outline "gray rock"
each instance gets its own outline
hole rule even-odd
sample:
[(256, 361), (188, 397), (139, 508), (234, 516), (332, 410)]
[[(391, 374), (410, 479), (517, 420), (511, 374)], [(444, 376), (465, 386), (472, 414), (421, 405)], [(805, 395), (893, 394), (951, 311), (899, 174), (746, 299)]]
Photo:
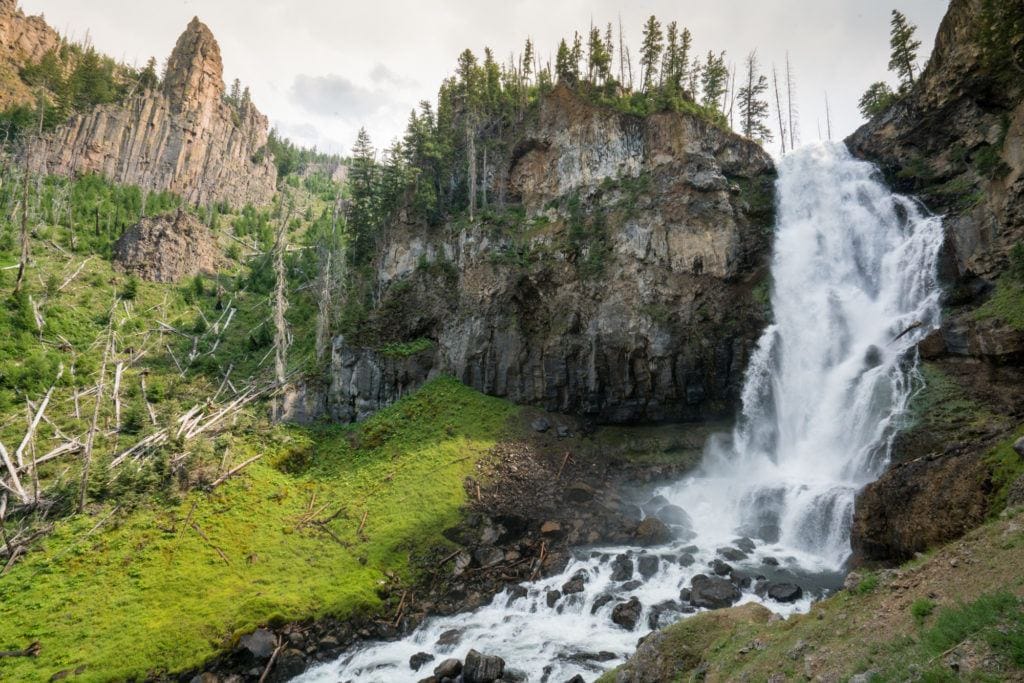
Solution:
[(504, 683), (527, 683), (529, 679), (528, 674), (522, 670), (506, 667), (500, 680)]
[(466, 656), (462, 673), (464, 683), (492, 683), (502, 677), (505, 665), (504, 661), (501, 657), (484, 655), (475, 650), (471, 649)]
[(767, 556), (762, 559), (762, 563), (767, 566), (779, 566), (779, 561), (775, 557)]
[(434, 655), (424, 652), (420, 652), (411, 656), (409, 662), (410, 669), (413, 671), (418, 671), (422, 666), (435, 659)]
[(528, 594), (528, 589), (524, 586), (520, 585), (516, 585), (509, 590), (509, 596), (506, 602), (506, 607), (511, 606), (514, 602), (527, 596)]
[(733, 584), (742, 589), (750, 587), (752, 580), (750, 576), (734, 569), (734, 570), (730, 572), (729, 577)]
[(504, 561), (504, 552), (498, 548), (492, 546), (488, 547), (482, 547), (475, 550), (473, 555), (479, 566), (486, 568), (494, 566)]
[(708, 609), (718, 609), (730, 606), (739, 600), (741, 596), (739, 589), (729, 581), (718, 577), (709, 577), (699, 573), (691, 581), (691, 590), (690, 603), (697, 607)]
[(435, 644), (437, 646), (453, 646), (458, 645), (461, 641), (463, 633), (462, 629), (450, 629), (441, 634)]
[(456, 658), (450, 658), (441, 662), (433, 671), (434, 676), (440, 679), (447, 678), (455, 678), (462, 672), (463, 666), (462, 662)]
[(688, 553), (682, 553), (678, 558), (678, 562), (681, 566), (686, 567), (692, 566), (696, 562), (695, 558), (692, 554)]
[(561, 592), (557, 590), (549, 590), (546, 594), (546, 603), (549, 608), (554, 606), (562, 596)]
[(1024, 458), (1024, 437), (1022, 437), (1016, 441), (1013, 446), (1014, 451), (1022, 458)]
[(645, 579), (649, 578), (657, 573), (660, 564), (658, 556), (648, 555), (642, 555), (638, 557), (637, 565), (639, 574)]
[(612, 611), (611, 620), (617, 625), (627, 630), (634, 630), (638, 624), (642, 611), (642, 605), (637, 597), (632, 597), (629, 601), (620, 603), (614, 607)]
[(660, 520), (655, 517), (647, 517), (638, 526), (633, 535), (633, 539), (638, 545), (645, 546), (651, 546), (664, 544), (668, 542), (672, 539), (673, 535), (670, 529)]
[(672, 601), (664, 601), (653, 606), (648, 616), (648, 627), (652, 630), (662, 628), (678, 620), (682, 614), (682, 607), (678, 602)]
[(726, 560), (734, 562), (738, 562), (747, 559), (748, 555), (742, 551), (736, 548), (726, 547), (716, 549), (717, 554)]
[(719, 576), (724, 576), (728, 575), (733, 571), (733, 567), (719, 559), (715, 558), (710, 565), (713, 573)]
[(619, 554), (611, 564), (613, 570), (611, 576), (611, 581), (627, 581), (632, 578), (634, 567), (632, 560), (624, 554)]
[(747, 553), (751, 553), (755, 551), (756, 545), (754, 541), (748, 537), (741, 537), (732, 541), (733, 546)]
[(571, 579), (562, 585), (561, 592), (566, 595), (583, 592), (585, 585), (589, 579), (589, 575), (586, 570), (581, 569), (575, 573)]
[(641, 508), (646, 515), (653, 515), (663, 507), (669, 504), (668, 499), (661, 495), (657, 495), (642, 505)]
[(260, 628), (253, 632), (242, 637), (239, 642), (239, 648), (248, 654), (254, 660), (258, 662), (264, 662), (269, 660), (277, 646), (277, 638), (270, 630)]
[(803, 595), (803, 591), (801, 587), (791, 583), (773, 583), (768, 586), (766, 594), (771, 599), (781, 603), (790, 603), (800, 599)]
[(560, 424), (556, 426), (556, 433), (558, 437), (563, 439), (568, 438), (572, 436), (571, 432), (567, 426)]
[(614, 595), (609, 593), (604, 593), (595, 598), (594, 602), (591, 608), (591, 615), (595, 614), (599, 609), (613, 600), (614, 600)]
[(541, 417), (536, 419), (532, 421), (531, 426), (536, 432), (541, 433), (547, 432), (551, 426), (550, 422), (545, 418)]
[(643, 585), (643, 582), (639, 580), (634, 580), (623, 583), (620, 587), (620, 589), (625, 592), (629, 592), (635, 590), (639, 588)]
[(655, 513), (656, 517), (667, 524), (679, 526), (689, 529), (693, 526), (692, 520), (688, 513), (682, 508), (676, 505), (670, 504), (662, 507)]

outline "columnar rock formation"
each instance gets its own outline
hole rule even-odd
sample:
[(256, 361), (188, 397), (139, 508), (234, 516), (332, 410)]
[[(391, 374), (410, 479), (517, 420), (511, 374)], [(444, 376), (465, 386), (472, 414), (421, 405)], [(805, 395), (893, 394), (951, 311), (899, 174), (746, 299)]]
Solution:
[(360, 419), (438, 373), (450, 373), (481, 392), (605, 421), (696, 420), (730, 415), (737, 401), (749, 351), (766, 322), (767, 309), (758, 289), (770, 240), (773, 164), (760, 147), (695, 116), (666, 113), (640, 118), (597, 106), (561, 86), (545, 98), (535, 119), (525, 124), (509, 146), (511, 153), (493, 164), (491, 193), (519, 206), (503, 218), (442, 229), (396, 224), (381, 237), (375, 277), (383, 301), (369, 322), (379, 342), (422, 340), (413, 356), (374, 351), (367, 340), (339, 339), (335, 343), (329, 406), (336, 419)]
[(26, 104), (34, 102), (32, 91), (18, 78), (18, 70), (24, 64), (37, 61), (49, 51), (59, 46), (60, 38), (56, 31), (49, 27), (41, 16), (26, 16), (17, 6), (17, 0), (0, 0), (0, 84), (0, 109), (16, 104)]
[(180, 37), (171, 55), (162, 89), (136, 94), (123, 103), (100, 106), (88, 113), (75, 116), (40, 143), (33, 152), (33, 161), (45, 165), (46, 172), (62, 174), (99, 173), (117, 182), (138, 185), (146, 189), (174, 191), (195, 205), (226, 201), (235, 206), (269, 203), (276, 189), (276, 168), (266, 151), (268, 120), (250, 101), (243, 102), (237, 109), (224, 101), (225, 89), (220, 49), (210, 29), (195, 18)]

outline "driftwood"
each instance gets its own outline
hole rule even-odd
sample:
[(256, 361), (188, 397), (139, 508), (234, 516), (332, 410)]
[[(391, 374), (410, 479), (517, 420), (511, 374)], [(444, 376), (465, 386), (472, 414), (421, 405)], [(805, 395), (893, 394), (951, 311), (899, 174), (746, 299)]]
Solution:
[(924, 322), (918, 321), (912, 324), (904, 330), (898, 335), (893, 339), (893, 342), (897, 341), (912, 331), (919, 328), (923, 326)]

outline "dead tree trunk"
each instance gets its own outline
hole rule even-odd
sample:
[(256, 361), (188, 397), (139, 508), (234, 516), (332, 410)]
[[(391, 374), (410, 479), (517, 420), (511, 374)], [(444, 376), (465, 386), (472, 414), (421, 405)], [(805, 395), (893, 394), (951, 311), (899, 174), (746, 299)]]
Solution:
[(102, 400), (105, 375), (113, 341), (113, 309), (112, 307), (110, 320), (108, 324), (107, 339), (101, 364), (99, 380), (97, 384), (93, 414), (82, 458), (82, 471), (79, 495), (78, 508), (79, 513), (83, 511), (87, 501), (88, 483), (93, 450), (99, 417), (100, 408)]

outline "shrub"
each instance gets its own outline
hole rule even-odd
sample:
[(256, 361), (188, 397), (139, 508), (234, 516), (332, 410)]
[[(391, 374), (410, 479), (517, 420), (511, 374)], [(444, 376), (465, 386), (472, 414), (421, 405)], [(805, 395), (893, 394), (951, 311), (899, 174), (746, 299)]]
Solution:
[(127, 300), (133, 300), (137, 297), (139, 281), (134, 275), (130, 275), (125, 282), (121, 292), (121, 298)]
[(927, 598), (918, 598), (910, 606), (910, 613), (918, 624), (922, 625), (925, 619), (932, 614), (935, 608), (934, 602)]

